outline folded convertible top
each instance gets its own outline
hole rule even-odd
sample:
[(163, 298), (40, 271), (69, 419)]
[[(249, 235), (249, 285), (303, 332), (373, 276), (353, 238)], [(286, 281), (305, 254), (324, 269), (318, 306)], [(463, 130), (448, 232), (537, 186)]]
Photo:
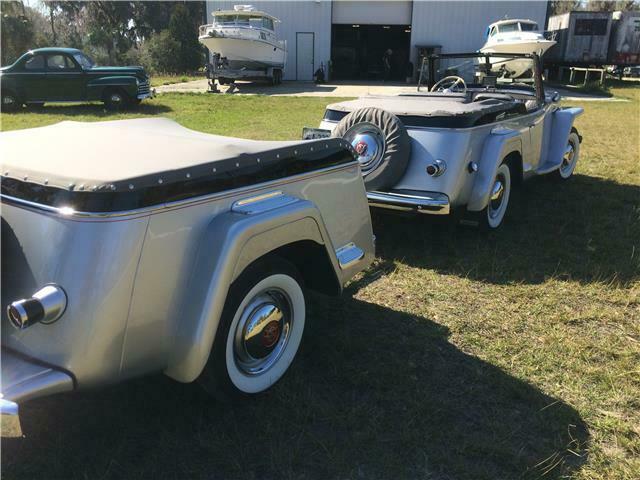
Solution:
[(190, 130), (168, 119), (155, 118), (86, 123), (67, 121), (45, 127), (0, 133), (0, 147), (2, 151), (2, 194), (56, 206), (70, 206), (87, 211), (103, 211), (137, 208), (272, 180), (308, 171), (354, 161), (350, 145), (342, 139), (329, 139), (313, 141), (254, 141), (207, 134)]

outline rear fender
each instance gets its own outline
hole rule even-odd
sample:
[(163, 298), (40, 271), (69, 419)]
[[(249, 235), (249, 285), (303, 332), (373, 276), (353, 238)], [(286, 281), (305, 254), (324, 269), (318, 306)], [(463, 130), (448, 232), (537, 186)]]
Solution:
[(515, 152), (522, 158), (522, 143), (520, 132), (512, 129), (498, 127), (493, 129), (485, 141), (482, 152), (472, 190), (467, 207), (468, 211), (481, 211), (486, 207), (489, 198), (490, 192), (497, 169), (507, 156)]
[(197, 378), (207, 362), (230, 286), (248, 265), (268, 253), (286, 244), (308, 240), (323, 245), (338, 278), (339, 263), (318, 209), (313, 203), (306, 200), (294, 199), (293, 203), (269, 211), (253, 214), (239, 213), (233, 210), (216, 217), (211, 221), (199, 243), (191, 276), (184, 290), (180, 319), (177, 325), (166, 374), (180, 382), (191, 382)]
[(135, 77), (131, 76), (109, 76), (107, 77), (101, 77), (90, 81), (87, 85), (87, 95), (89, 100), (102, 100), (104, 92), (106, 89), (115, 87), (124, 90), (130, 97), (135, 98), (137, 94), (138, 86)]

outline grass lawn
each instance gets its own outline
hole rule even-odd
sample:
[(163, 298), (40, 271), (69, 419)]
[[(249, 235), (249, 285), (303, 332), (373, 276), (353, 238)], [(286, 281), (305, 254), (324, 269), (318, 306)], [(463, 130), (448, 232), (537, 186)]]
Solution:
[[(629, 102), (584, 102), (585, 113), (576, 124), (585, 139), (575, 177), (562, 185), (540, 177), (524, 186), (502, 231), (486, 235), (436, 220), (379, 216), (374, 218), (378, 257), (374, 266), (350, 284), (342, 298), (313, 297), (306, 338), (291, 371), (274, 389), (257, 399), (229, 407), (208, 399), (197, 385), (180, 385), (158, 375), (101, 390), (35, 400), (22, 408), (25, 439), (2, 439), (3, 478), (160, 478), (323, 479), (327, 478), (492, 479), (542, 478), (565, 479), (639, 479), (640, 470), (640, 88), (612, 89), (612, 94), (629, 98)], [(2, 130), (39, 126), (63, 120), (89, 121), (162, 114), (197, 130), (251, 138), (298, 139), (302, 125), (317, 125), (326, 104), (337, 99), (183, 94), (166, 94), (143, 104), (138, 111), (116, 115), (104, 113), (100, 106), (47, 107), (35, 113), (2, 114)]]
[(202, 75), (187, 75), (189, 74), (171, 75), (168, 74), (164, 75), (151, 75), (151, 86), (156, 87), (164, 85), (187, 82), (195, 80), (201, 80), (205, 78), (204, 74)]

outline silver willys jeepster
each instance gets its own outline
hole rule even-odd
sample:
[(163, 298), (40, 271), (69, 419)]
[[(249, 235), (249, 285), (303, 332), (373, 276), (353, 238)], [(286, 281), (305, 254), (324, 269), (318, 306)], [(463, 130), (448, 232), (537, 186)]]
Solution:
[(522, 181), (536, 175), (552, 173), (562, 180), (572, 175), (579, 157), (581, 138), (573, 124), (582, 109), (559, 107), (559, 94), (545, 95), (539, 59), (536, 55), (470, 53), (433, 55), (425, 59), (420, 70), (420, 81), (417, 93), (394, 96), (371, 96), (328, 105), (319, 129), (304, 128), (304, 138), (338, 137), (347, 140), (354, 148), (360, 161), (370, 206), (381, 208), (438, 215), (449, 214), (455, 209), (462, 213), (462, 220), (489, 229), (499, 228), (505, 217), (512, 189)]
[(344, 283), (370, 264), (374, 254), (372, 227), (360, 169), (350, 146), (342, 138), (303, 142), (261, 142), (216, 136), (189, 130), (162, 118), (89, 123), (64, 122), (51, 126), (0, 134), (2, 153), (2, 310), (2, 414), (5, 435), (16, 426), (18, 403), (49, 394), (104, 385), (160, 370), (179, 382), (199, 381), (210, 393), (241, 396), (264, 391), (281, 378), (295, 357), (305, 326), (305, 287), (329, 294), (339, 294)]

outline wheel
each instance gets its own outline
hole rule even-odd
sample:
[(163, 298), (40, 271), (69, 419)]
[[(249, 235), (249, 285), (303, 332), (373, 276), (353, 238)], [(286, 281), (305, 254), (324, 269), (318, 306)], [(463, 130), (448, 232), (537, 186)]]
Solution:
[(288, 262), (276, 256), (259, 262), (248, 267), (231, 286), (223, 311), (209, 359), (198, 380), (207, 392), (222, 400), (253, 395), (265, 391), (277, 382), (285, 373), (295, 357), (303, 335), (306, 312), (306, 303), (302, 280), (296, 268)]
[(118, 89), (110, 89), (105, 92), (103, 101), (106, 109), (112, 111), (117, 111), (122, 109), (126, 107), (129, 102), (129, 98), (122, 90)]
[(373, 191), (392, 187), (400, 178), (406, 170), (410, 154), (410, 139), (405, 127), (397, 117), (389, 112), (378, 108), (370, 107), (356, 110), (345, 116), (333, 130), (332, 137), (341, 137), (348, 141), (355, 150), (360, 166), (367, 191)]
[(221, 85), (229, 85), (231, 82), (231, 80), (227, 78), (223, 77), (219, 77), (218, 79), (218, 83)]
[(481, 230), (488, 231), (498, 229), (503, 223), (508, 207), (512, 189), (512, 173), (508, 163), (504, 161), (498, 168), (494, 177), (488, 204), (482, 211), (467, 216), (470, 221), (476, 222)]
[(562, 163), (556, 172), (556, 178), (563, 180), (567, 180), (572, 176), (579, 158), (580, 146), (580, 139), (577, 130), (572, 129), (569, 135), (565, 152), (563, 155)]
[(17, 110), (21, 105), (17, 97), (10, 91), (2, 92), (2, 96), (1, 98), (2, 102), (1, 106), (1, 110), (5, 112), (12, 112)]

